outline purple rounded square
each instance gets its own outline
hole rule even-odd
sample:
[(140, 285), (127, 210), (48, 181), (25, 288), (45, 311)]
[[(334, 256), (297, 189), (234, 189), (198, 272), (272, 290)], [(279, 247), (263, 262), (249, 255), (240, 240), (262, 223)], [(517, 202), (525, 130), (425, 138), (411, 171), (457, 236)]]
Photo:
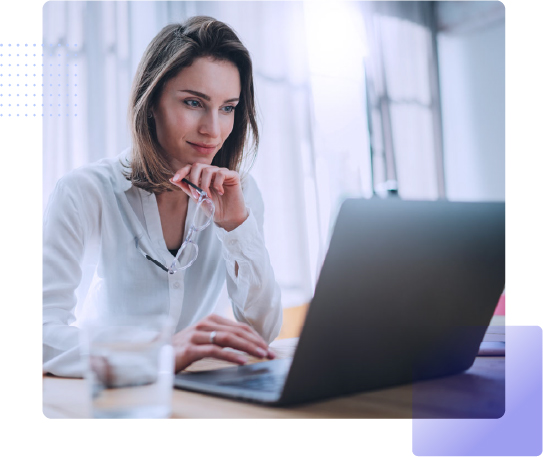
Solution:
[(412, 450), (414, 455), (421, 456), (503, 456), (536, 456), (542, 453), (542, 332), (540, 327), (524, 327), (517, 326), (506, 328), (505, 414), (501, 418), (491, 419), (413, 419)]

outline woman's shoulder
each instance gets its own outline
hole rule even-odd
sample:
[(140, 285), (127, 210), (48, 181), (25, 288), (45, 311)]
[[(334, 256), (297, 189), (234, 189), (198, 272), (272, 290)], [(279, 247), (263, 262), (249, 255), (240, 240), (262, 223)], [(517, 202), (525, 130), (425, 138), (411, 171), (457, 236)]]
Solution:
[(111, 192), (116, 192), (122, 190), (126, 190), (131, 184), (126, 178), (123, 173), (123, 169), (127, 163), (127, 152), (124, 151), (116, 157), (108, 158), (104, 158), (92, 163), (86, 164), (72, 170), (59, 179), (57, 186), (66, 190), (71, 190), (75, 193), (79, 193), (89, 196), (95, 193), (101, 194)]
[(243, 192), (245, 195), (257, 193), (260, 194), (260, 191), (257, 184), (255, 178), (248, 172), (241, 175), (240, 179)]
[(256, 180), (251, 174), (245, 173), (241, 179), (241, 183), (245, 201), (247, 206), (258, 213), (263, 213), (264, 207), (262, 196)]

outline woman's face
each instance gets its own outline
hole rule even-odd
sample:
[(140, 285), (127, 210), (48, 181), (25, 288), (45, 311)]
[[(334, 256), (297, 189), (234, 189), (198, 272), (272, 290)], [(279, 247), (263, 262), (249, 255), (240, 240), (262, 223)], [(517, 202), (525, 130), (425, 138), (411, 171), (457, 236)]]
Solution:
[(168, 155), (172, 167), (176, 170), (187, 164), (199, 163), (210, 164), (217, 153), (233, 129), (234, 121), (234, 110), (239, 100), (241, 89), (239, 72), (236, 66), (228, 61), (219, 61), (205, 57), (196, 59), (190, 67), (186, 67), (166, 83), (157, 104), (152, 110), (155, 121), (157, 137), (160, 145)]

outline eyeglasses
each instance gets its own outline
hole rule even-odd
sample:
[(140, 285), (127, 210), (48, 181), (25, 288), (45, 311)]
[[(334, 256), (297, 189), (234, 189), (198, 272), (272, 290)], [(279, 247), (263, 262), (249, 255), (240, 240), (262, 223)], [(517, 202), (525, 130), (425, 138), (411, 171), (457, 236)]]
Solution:
[(198, 247), (194, 239), (196, 233), (202, 231), (209, 226), (214, 217), (215, 207), (213, 202), (207, 195), (207, 193), (191, 182), (186, 179), (181, 180), (189, 185), (197, 191), (199, 195), (199, 199), (186, 237), (183, 243), (177, 253), (174, 260), (169, 268), (167, 268), (159, 262), (153, 259), (140, 248), (136, 237), (136, 247), (143, 256), (154, 263), (162, 269), (172, 274), (190, 267), (194, 262), (198, 255)]

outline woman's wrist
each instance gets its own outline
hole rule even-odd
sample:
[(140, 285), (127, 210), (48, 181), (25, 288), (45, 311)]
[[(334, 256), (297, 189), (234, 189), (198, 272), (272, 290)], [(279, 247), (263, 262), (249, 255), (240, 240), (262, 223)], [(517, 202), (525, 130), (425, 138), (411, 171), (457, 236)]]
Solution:
[(216, 223), (219, 227), (224, 229), (225, 231), (229, 232), (234, 230), (246, 221), (249, 216), (249, 212), (247, 208), (245, 208), (245, 213), (242, 217), (225, 221), (218, 223)]

